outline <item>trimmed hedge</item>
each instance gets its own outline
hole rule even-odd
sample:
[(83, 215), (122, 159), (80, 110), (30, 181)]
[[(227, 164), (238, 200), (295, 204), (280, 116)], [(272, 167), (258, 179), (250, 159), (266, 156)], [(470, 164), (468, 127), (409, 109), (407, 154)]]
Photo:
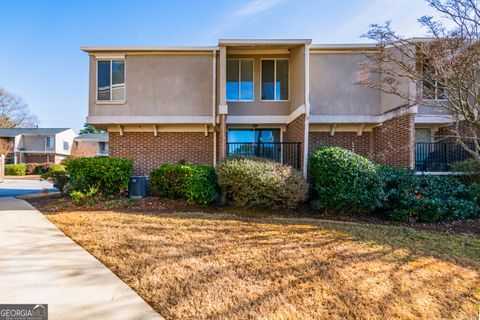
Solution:
[(179, 164), (164, 164), (155, 169), (151, 173), (150, 186), (152, 191), (157, 195), (163, 196), (174, 199), (183, 198), (187, 199), (187, 202), (200, 205), (208, 205), (215, 201), (218, 195), (218, 188), (217, 179), (214, 168), (208, 165), (185, 164), (181, 163)]
[(87, 192), (95, 188), (100, 194), (125, 194), (127, 190), (130, 177), (132, 173), (132, 168), (133, 162), (131, 159), (121, 158), (97, 157), (99, 158), (75, 158), (65, 160), (65, 167), (66, 171), (69, 176), (69, 182), (71, 185), (71, 189), (83, 192)]
[(376, 167), (370, 160), (355, 153), (338, 147), (320, 147), (310, 155), (308, 164), (309, 172), (309, 178), (315, 189), (316, 193), (316, 197), (322, 209), (338, 211), (373, 211), (379, 204), (381, 189), (381, 183), (376, 171)]
[(480, 217), (480, 212), (478, 207), (478, 203), (480, 196), (477, 185), (468, 186), (462, 183), (453, 176), (417, 175), (411, 170), (379, 166), (378, 171), (382, 184), (382, 205), (378, 208), (379, 213), (389, 219), (403, 221), (436, 222), (450, 221)]
[(26, 164), (6, 164), (5, 167), (5, 175), (20, 176), (26, 175)]
[(219, 163), (216, 170), (223, 195), (226, 201), (235, 205), (245, 207), (280, 208), (295, 208), (300, 203), (306, 200), (308, 193), (308, 186), (301, 173), (289, 166), (257, 158), (227, 158)]

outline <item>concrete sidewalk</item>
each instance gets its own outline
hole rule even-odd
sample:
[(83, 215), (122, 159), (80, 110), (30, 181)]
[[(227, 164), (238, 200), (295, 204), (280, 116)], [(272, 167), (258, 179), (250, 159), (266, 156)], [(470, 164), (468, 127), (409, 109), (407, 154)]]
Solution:
[(163, 319), (148, 304), (106, 267), (60, 231), (39, 212), (25, 201), (13, 198), (0, 198), (0, 304), (14, 303), (19, 304), (48, 304), (49, 320), (62, 319)]

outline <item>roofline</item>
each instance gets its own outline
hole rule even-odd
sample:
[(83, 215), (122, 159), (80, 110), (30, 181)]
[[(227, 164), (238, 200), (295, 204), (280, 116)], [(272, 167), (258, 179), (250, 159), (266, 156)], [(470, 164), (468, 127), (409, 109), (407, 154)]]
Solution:
[(349, 44), (312, 44), (309, 49), (376, 49), (378, 48), (378, 44), (374, 43), (353, 43)]
[(218, 41), (219, 45), (294, 45), (307, 44), (311, 44), (312, 39), (219, 39)]
[(79, 48), (85, 52), (131, 52), (146, 51), (150, 52), (159, 51), (175, 51), (196, 52), (200, 51), (202, 52), (211, 51), (215, 51), (219, 49), (217, 46), (83, 46)]

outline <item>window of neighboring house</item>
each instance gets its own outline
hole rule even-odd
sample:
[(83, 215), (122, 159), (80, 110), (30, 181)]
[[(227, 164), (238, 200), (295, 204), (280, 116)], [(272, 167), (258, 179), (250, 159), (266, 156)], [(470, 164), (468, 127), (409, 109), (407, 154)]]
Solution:
[(415, 142), (418, 143), (428, 143), (432, 142), (432, 133), (431, 129), (427, 128), (416, 128), (415, 131)]
[(107, 144), (104, 142), (99, 142), (99, 148), (101, 153), (106, 153), (107, 151)]
[(54, 146), (54, 137), (49, 136), (45, 138), (45, 144), (46, 148), (53, 148)]
[(433, 67), (427, 63), (422, 63), (422, 79), (423, 77), (422, 86), (422, 95), (423, 99), (438, 100), (445, 99), (445, 87), (435, 79), (435, 71)]
[(125, 62), (122, 60), (108, 60), (106, 61), (102, 60), (97, 62), (97, 101), (125, 101)]
[(261, 100), (268, 100), (285, 101), (289, 99), (289, 59), (262, 59), (261, 68)]
[(250, 101), (254, 100), (254, 89), (253, 66), (253, 59), (227, 59), (227, 101)]
[(63, 146), (64, 150), (69, 150), (69, 142), (67, 141), (63, 141)]

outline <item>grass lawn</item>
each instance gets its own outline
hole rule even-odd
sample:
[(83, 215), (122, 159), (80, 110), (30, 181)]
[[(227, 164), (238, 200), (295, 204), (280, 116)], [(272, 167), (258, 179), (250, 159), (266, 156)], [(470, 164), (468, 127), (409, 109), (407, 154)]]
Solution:
[(64, 232), (109, 267), (162, 315), (168, 319), (422, 319), (477, 319), (479, 312), (480, 286), (480, 238), (419, 231), (406, 228), (323, 221), (304, 218), (243, 217), (224, 213), (186, 213), (149, 215), (104, 211), (49, 214), (48, 218)]

